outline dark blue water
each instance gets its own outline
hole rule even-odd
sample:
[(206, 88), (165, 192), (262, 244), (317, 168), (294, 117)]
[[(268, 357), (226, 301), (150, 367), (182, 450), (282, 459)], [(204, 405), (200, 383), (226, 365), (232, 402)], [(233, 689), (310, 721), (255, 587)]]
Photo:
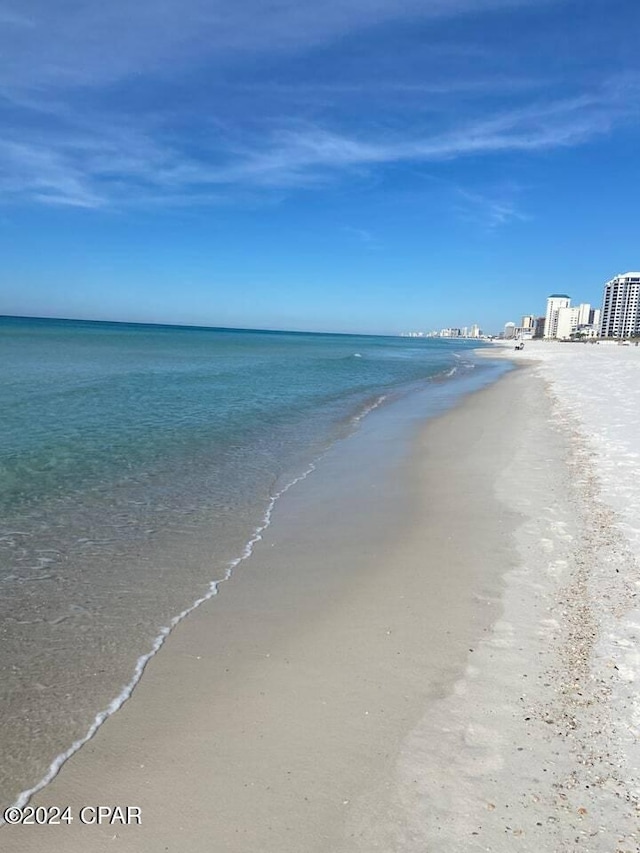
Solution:
[(98, 710), (107, 706), (129, 680), (139, 658), (149, 651), (160, 629), (199, 598), (244, 550), (280, 490), (305, 473), (328, 446), (356, 429), (369, 412), (430, 383), (454, 383), (476, 368), (471, 342), (170, 327), (0, 317), (0, 627), (4, 642), (0, 665), (0, 709), (3, 731), (0, 795), (3, 802), (40, 779), (51, 760), (84, 733)]

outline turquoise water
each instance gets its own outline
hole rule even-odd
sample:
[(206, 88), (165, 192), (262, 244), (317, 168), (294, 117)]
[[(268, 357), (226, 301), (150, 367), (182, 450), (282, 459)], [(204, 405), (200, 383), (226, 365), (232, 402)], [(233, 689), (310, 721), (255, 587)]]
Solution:
[(0, 507), (6, 511), (19, 506), (36, 504), (49, 497), (145, 475), (201, 453), (209, 458), (275, 451), (272, 474), (278, 477), (287, 466), (288, 456), (328, 437), (335, 424), (375, 401), (376, 397), (410, 383), (445, 373), (455, 365), (454, 348), (449, 342), (386, 338), (194, 329), (69, 321), (38, 321), (6, 318), (0, 321), (0, 351), (3, 427), (0, 439)]
[(370, 412), (418, 389), (480, 375), (490, 367), (475, 361), (470, 342), (150, 326), (91, 322), (0, 318), (0, 588), (0, 620), (4, 651), (0, 666), (0, 711), (3, 721), (0, 797), (3, 803), (41, 778), (52, 759), (85, 733), (94, 716), (118, 695), (163, 628), (205, 594), (243, 552), (267, 516), (278, 492), (306, 473), (327, 447), (354, 431)]

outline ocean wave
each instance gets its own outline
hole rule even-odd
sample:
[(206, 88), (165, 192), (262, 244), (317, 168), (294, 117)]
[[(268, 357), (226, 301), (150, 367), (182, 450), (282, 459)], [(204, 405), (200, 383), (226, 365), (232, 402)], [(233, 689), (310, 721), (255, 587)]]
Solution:
[[(217, 595), (219, 586), (230, 579), (238, 565), (246, 560), (252, 555), (256, 545), (261, 541), (264, 532), (270, 526), (273, 513), (277, 501), (294, 486), (308, 477), (316, 468), (317, 459), (307, 467), (304, 472), (293, 479), (271, 497), (261, 523), (255, 529), (240, 555), (230, 562), (222, 578), (210, 582), (208, 591), (171, 620), (168, 625), (162, 627), (152, 645), (150, 651), (138, 658), (132, 677), (117, 696), (101, 711), (97, 714), (85, 735), (77, 740), (66, 750), (58, 755), (51, 763), (47, 772), (41, 780), (31, 788), (21, 792), (13, 804), (17, 808), (23, 808), (33, 796), (47, 786), (58, 774), (66, 762), (80, 749), (92, 739), (104, 722), (116, 713), (128, 700), (141, 679), (147, 665), (162, 647), (176, 626), (200, 606)], [(380, 403), (380, 399), (359, 416), (359, 420)], [(0, 827), (6, 822), (0, 818)]]
[(365, 417), (377, 408), (387, 399), (387, 395), (385, 394), (379, 396), (376, 400), (366, 405), (362, 410), (352, 417), (351, 421), (353, 424), (357, 424), (362, 421)]
[[(222, 577), (210, 582), (207, 592), (196, 600), (188, 607), (172, 618), (168, 625), (161, 628), (148, 652), (138, 658), (131, 679), (114, 699), (103, 710), (98, 713), (84, 736), (78, 739), (66, 750), (58, 755), (51, 763), (47, 772), (37, 784), (30, 788), (21, 792), (13, 804), (14, 807), (23, 808), (35, 794), (44, 789), (58, 774), (66, 762), (87, 743), (92, 739), (102, 725), (128, 701), (143, 676), (146, 666), (159, 651), (176, 626), (199, 607), (217, 595), (220, 585), (231, 578), (237, 566), (252, 556), (256, 545), (262, 540), (264, 533), (271, 524), (273, 512), (278, 500), (295, 485), (304, 480), (315, 470), (318, 462), (321, 457), (317, 457), (304, 471), (271, 496), (261, 522), (256, 528), (244, 547), (240, 555), (230, 562)], [(364, 406), (351, 420), (352, 425), (356, 426), (369, 414), (380, 406), (387, 398), (388, 394), (382, 394)], [(0, 826), (4, 826), (4, 822), (0, 817)]]

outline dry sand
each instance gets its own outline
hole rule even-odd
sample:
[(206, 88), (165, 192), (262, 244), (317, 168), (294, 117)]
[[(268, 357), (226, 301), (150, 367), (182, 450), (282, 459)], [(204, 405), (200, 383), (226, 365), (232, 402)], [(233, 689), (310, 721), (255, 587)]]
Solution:
[[(638, 851), (637, 812), (622, 735), (612, 713), (607, 672), (593, 670), (592, 657), (602, 607), (624, 614), (632, 588), (621, 583), (613, 553), (630, 565), (583, 464), (576, 468), (578, 445), (548, 416), (552, 403), (542, 381), (523, 368), (425, 426), (410, 453), (375, 483), (356, 443), (342, 442), (311, 477), (281, 499), (272, 525), (252, 557), (214, 599), (181, 624), (149, 666), (133, 697), (34, 799), (34, 804), (71, 805), (72, 826), (2, 828), (0, 842), (7, 853), (78, 851), (277, 853), (400, 851)], [(77, 817), (81, 805), (133, 805), (142, 808), (142, 826), (83, 826)], [(602, 571), (601, 550), (607, 550), (606, 571)]]

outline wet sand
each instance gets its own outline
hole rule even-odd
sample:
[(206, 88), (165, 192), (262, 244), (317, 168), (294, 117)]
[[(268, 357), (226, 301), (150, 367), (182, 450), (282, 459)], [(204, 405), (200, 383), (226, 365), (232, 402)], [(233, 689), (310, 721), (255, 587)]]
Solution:
[[(3, 827), (1, 841), (5, 851), (209, 851), (244, 853), (503, 850), (634, 850), (633, 804), (613, 784), (599, 785), (608, 763), (619, 757), (616, 744), (606, 742), (607, 697), (594, 686), (588, 660), (598, 625), (592, 591), (584, 577), (611, 532), (604, 514), (597, 540), (584, 538), (586, 482), (572, 472), (568, 434), (550, 418), (551, 406), (544, 384), (524, 367), (423, 426), (407, 454), (390, 453), (389, 432), (370, 433), (337, 445), (313, 475), (283, 497), (268, 531), (251, 558), (214, 599), (181, 623), (148, 667), (131, 700), (69, 762), (32, 804), (70, 806), (72, 825)], [(82, 825), (78, 809), (99, 804), (140, 807), (142, 825)], [(371, 463), (388, 453), (388, 467)], [(616, 583), (613, 567), (606, 583)]]

